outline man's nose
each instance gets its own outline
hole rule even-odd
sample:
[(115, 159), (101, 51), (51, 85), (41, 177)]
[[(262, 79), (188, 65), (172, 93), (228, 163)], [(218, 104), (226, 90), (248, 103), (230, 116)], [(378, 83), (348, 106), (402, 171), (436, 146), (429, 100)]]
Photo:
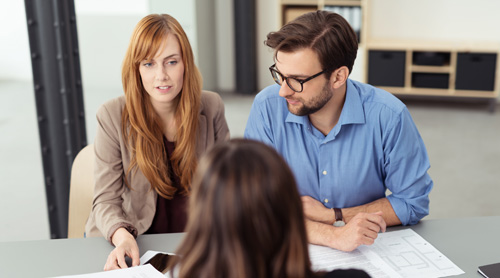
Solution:
[(286, 97), (294, 94), (295, 93), (288, 85), (284, 79), (279, 90), (279, 95), (282, 97)]

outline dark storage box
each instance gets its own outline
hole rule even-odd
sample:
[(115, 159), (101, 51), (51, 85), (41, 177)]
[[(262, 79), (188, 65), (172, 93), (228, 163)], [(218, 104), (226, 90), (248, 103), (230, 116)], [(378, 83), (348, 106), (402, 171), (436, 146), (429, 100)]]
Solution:
[(404, 87), (405, 67), (406, 56), (405, 51), (380, 51), (370, 50), (368, 54), (368, 83), (375, 86), (385, 86)]
[(493, 53), (458, 53), (457, 60), (456, 82), (455, 86), (457, 90), (476, 90), (493, 91), (494, 87), (496, 70), (496, 66), (497, 54)]
[(423, 73), (415, 72), (413, 73), (412, 74), (412, 86), (414, 87), (425, 88), (432, 88), (445, 89), (449, 88), (449, 74), (445, 73)]
[(413, 52), (413, 64), (415, 65), (436, 66), (440, 66), (449, 65), (450, 63), (450, 53), (448, 52)]

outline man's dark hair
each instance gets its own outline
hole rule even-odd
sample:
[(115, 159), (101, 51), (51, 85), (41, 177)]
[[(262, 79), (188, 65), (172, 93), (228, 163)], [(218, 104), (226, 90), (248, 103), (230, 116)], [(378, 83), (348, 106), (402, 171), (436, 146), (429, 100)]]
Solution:
[(357, 36), (347, 21), (341, 16), (335, 13), (319, 10), (319, 11), (307, 13), (286, 24), (278, 32), (272, 32), (267, 35), (267, 40), (263, 43), (275, 50), (275, 60), (278, 51), (290, 53), (305, 48), (310, 48), (317, 54), (323, 70), (328, 69), (332, 69), (326, 72), (328, 77), (335, 69), (345, 65), (351, 73), (358, 47)]

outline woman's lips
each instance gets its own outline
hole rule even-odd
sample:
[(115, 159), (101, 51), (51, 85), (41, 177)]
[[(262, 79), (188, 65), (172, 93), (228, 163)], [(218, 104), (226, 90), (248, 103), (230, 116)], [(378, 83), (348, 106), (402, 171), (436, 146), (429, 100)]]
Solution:
[(170, 86), (157, 86), (156, 89), (157, 90), (161, 93), (165, 93), (169, 91), (172, 87)]

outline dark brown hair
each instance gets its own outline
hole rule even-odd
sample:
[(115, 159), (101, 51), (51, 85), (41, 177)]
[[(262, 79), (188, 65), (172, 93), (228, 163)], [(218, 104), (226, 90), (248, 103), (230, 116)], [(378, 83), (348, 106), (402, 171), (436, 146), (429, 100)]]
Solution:
[(301, 202), (292, 173), (287, 164), (275, 150), (260, 142), (241, 139), (235, 139), (216, 146), (202, 158), (193, 179), (192, 194), (190, 200), (187, 234), (176, 253), (180, 255), (180, 259), (172, 263), (170, 267), (177, 266), (178, 277), (203, 277), (276, 278), (311, 277), (315, 276), (310, 267), (307, 239)]
[(310, 48), (317, 54), (323, 70), (331, 69), (325, 73), (329, 76), (335, 69), (345, 65), (351, 73), (357, 53), (358, 46), (357, 37), (355, 33), (347, 21), (341, 16), (335, 13), (319, 10), (319, 11), (307, 13), (286, 24), (278, 32), (272, 32), (267, 35), (267, 39), (264, 43), (275, 50), (275, 59), (278, 51), (289, 53), (305, 48)]
[[(202, 78), (194, 62), (194, 56), (187, 36), (178, 21), (169, 15), (163, 14), (152, 14), (143, 18), (135, 27), (122, 67), (122, 82), (126, 100), (126, 105), (122, 114), (122, 132), (128, 143), (127, 147), (132, 154), (130, 166), (125, 176), (138, 167), (151, 184), (152, 188), (164, 198), (171, 199), (177, 189), (173, 185), (168, 173), (167, 156), (164, 144), (161, 120), (153, 108), (148, 94), (143, 86), (139, 70), (140, 62), (153, 57), (164, 43), (169, 33), (173, 35), (179, 40), (184, 68), (184, 79), (182, 89), (176, 100), (177, 104), (175, 118), (177, 126), (176, 135), (176, 146), (171, 158), (172, 168), (174, 172), (180, 179), (183, 188), (186, 193), (190, 190), (191, 179), (197, 164), (196, 147), (201, 98)], [(125, 182), (129, 185), (126, 178)]]

